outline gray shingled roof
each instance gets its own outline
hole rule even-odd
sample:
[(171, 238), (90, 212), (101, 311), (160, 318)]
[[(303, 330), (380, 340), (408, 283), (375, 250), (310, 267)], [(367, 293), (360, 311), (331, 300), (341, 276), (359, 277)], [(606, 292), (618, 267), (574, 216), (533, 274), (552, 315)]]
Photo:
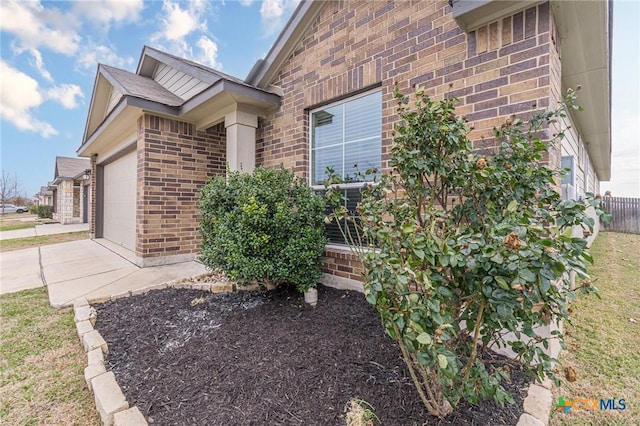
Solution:
[(53, 191), (49, 190), (48, 187), (49, 186), (42, 186), (40, 190), (39, 195), (53, 195)]
[(162, 86), (152, 79), (140, 75), (116, 68), (101, 64), (101, 67), (112, 77), (113, 77), (124, 90), (126, 95), (148, 100), (171, 106), (179, 106), (183, 104), (183, 100)]
[(62, 157), (56, 156), (55, 174), (54, 179), (63, 178), (73, 178), (77, 176), (86, 170), (91, 168), (89, 159), (82, 158), (78, 158)]

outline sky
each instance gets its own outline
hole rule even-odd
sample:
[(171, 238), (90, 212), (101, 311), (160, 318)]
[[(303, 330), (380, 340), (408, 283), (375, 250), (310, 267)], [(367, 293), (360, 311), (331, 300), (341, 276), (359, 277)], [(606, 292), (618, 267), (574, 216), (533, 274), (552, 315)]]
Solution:
[[(32, 196), (54, 176), (55, 155), (74, 157), (82, 139), (98, 62), (135, 72), (141, 51), (145, 44), (201, 63), (240, 78), (245, 78), (257, 59), (264, 57), (300, 0), (194, 0), (190, 1), (154, 0), (32, 1), (0, 0), (0, 117), (0, 161), (2, 170), (16, 175), (25, 195)], [(612, 145), (612, 181), (601, 185), (602, 192), (609, 190), (616, 196), (640, 197), (640, 11), (640, 0), (616, 0), (614, 8)]]

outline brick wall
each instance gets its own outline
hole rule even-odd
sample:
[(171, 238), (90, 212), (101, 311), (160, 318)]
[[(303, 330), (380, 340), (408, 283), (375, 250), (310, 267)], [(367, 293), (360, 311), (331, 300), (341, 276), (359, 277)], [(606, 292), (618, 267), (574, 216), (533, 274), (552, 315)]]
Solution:
[(188, 258), (199, 251), (201, 239), (199, 231), (200, 215), (198, 204), (200, 190), (212, 176), (225, 174), (226, 159), (226, 140), (224, 124), (217, 125), (204, 132), (198, 132), (193, 124), (147, 114), (138, 119), (137, 158), (138, 162), (137, 213), (136, 233), (137, 231), (136, 254), (143, 259), (143, 266), (164, 262), (159, 259), (168, 256)]
[[(345, 1), (328, 2), (290, 58), (271, 83), (283, 89), (282, 107), (262, 122), (257, 135), (257, 164), (268, 166), (282, 165), (295, 170), (299, 176), (308, 176), (310, 156), (309, 152), (308, 111), (313, 108), (348, 96), (371, 87), (381, 87), (383, 101), (382, 158), (383, 168), (387, 167), (394, 123), (397, 119), (392, 89), (396, 81), (404, 93), (410, 93), (415, 85), (424, 86), (433, 98), (454, 97), (461, 99), (456, 112), (466, 116), (475, 129), (470, 135), (477, 148), (490, 150), (494, 145), (492, 128), (499, 125), (509, 116), (530, 114), (534, 110), (552, 106), (549, 98), (559, 95), (560, 55), (555, 51), (551, 35), (553, 22), (548, 3), (533, 7), (491, 23), (465, 34), (453, 19), (448, 1), (419, 1), (385, 2)], [(354, 276), (352, 261), (328, 252), (324, 271), (333, 274)], [(559, 161), (559, 153), (552, 158), (553, 165)]]

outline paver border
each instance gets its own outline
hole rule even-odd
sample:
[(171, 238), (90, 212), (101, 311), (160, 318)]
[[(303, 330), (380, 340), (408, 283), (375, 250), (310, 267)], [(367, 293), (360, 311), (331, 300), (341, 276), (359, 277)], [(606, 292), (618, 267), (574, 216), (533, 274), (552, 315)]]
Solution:
[[(84, 348), (87, 355), (87, 366), (84, 371), (84, 376), (87, 386), (91, 392), (95, 394), (93, 382), (96, 378), (113, 373), (106, 370), (104, 363), (104, 356), (108, 351), (108, 346), (98, 331), (94, 327), (97, 316), (95, 310), (91, 305), (133, 296), (145, 294), (150, 291), (169, 288), (182, 289), (191, 289), (219, 293), (230, 293), (241, 289), (233, 282), (211, 280), (212, 273), (208, 272), (162, 283), (150, 285), (146, 287), (109, 296), (90, 298), (82, 297), (75, 300), (73, 304), (74, 312), (74, 318), (79, 339)], [(529, 385), (526, 397), (523, 404), (523, 412), (515, 426), (548, 426), (553, 402), (552, 391), (552, 382), (547, 379), (541, 383), (534, 382)], [(96, 397), (96, 407), (105, 426), (148, 426), (147, 421), (136, 406), (131, 406), (125, 401), (115, 411), (108, 413), (102, 413)], [(86, 334), (92, 334), (99, 344), (93, 345), (87, 343)], [(120, 394), (124, 397), (121, 390), (116, 383)]]
[[(130, 406), (116, 380), (113, 372), (107, 371), (104, 361), (104, 356), (108, 351), (108, 346), (105, 340), (94, 327), (97, 317), (97, 311), (90, 305), (132, 296), (141, 295), (153, 290), (159, 290), (168, 288), (201, 290), (213, 293), (230, 293), (241, 289), (233, 282), (214, 279), (214, 273), (207, 272), (189, 277), (177, 279), (162, 283), (150, 285), (146, 287), (113, 295), (92, 298), (82, 297), (75, 300), (73, 304), (74, 320), (78, 336), (87, 356), (87, 365), (84, 370), (84, 379), (88, 388), (94, 395), (94, 403), (102, 421), (105, 426), (149, 426), (147, 421), (136, 406)], [(96, 383), (99, 388), (96, 392)]]

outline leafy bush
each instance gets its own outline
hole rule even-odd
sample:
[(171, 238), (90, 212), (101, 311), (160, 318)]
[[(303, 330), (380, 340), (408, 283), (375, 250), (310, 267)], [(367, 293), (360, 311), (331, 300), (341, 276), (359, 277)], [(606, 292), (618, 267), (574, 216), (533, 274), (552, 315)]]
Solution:
[(44, 205), (41, 205), (37, 206), (37, 214), (39, 218), (46, 218), (51, 219), (53, 216), (53, 210), (52, 206)]
[(200, 259), (208, 268), (220, 268), (231, 278), (240, 282), (259, 281), (269, 289), (283, 283), (295, 284), (301, 292), (315, 286), (321, 276), (319, 265), (326, 241), (324, 234), (324, 223), (325, 201), (290, 171), (259, 168), (252, 173), (229, 172), (227, 177), (214, 177), (202, 190), (200, 204), (203, 216), (201, 230), (203, 240)]
[(29, 213), (32, 214), (37, 214), (38, 210), (38, 205), (37, 205), (34, 203), (29, 206)]
[[(591, 231), (594, 222), (584, 211), (591, 204), (601, 216), (598, 199), (562, 201), (557, 188), (562, 172), (548, 167), (545, 160), (563, 137), (562, 131), (551, 134), (572, 105), (576, 94), (570, 91), (566, 102), (557, 111), (537, 113), (527, 122), (511, 117), (495, 132), (497, 149), (487, 156), (474, 152), (467, 136), (469, 130), (463, 119), (455, 115), (454, 100), (432, 101), (421, 88), (416, 91), (414, 108), (409, 107), (409, 98), (395, 90), (401, 122), (396, 125), (390, 163), (392, 170), (363, 188), (363, 198), (357, 209), (358, 218), (351, 217), (343, 206), (341, 192), (334, 186), (340, 180), (334, 175), (327, 181), (327, 197), (336, 207), (330, 218), (347, 220), (357, 224), (357, 234), (342, 230), (363, 263), (366, 298), (379, 312), (388, 335), (397, 341), (419, 395), (430, 414), (442, 418), (452, 411), (462, 397), (473, 403), (492, 397), (502, 404), (513, 399), (500, 384), (508, 378), (508, 366), (484, 363), (481, 354), (493, 345), (510, 348), (540, 381), (545, 375), (555, 379), (552, 371), (556, 362), (542, 348), (547, 348), (551, 339), (539, 334), (539, 327), (568, 318), (567, 305), (575, 296), (569, 285), (569, 271), (573, 271), (584, 281), (578, 290), (587, 293), (597, 291), (588, 279), (584, 263), (591, 260), (584, 239), (571, 237), (573, 225)], [(516, 340), (507, 341), (505, 332), (514, 333)], [(561, 332), (553, 331), (551, 336), (562, 340)]]

